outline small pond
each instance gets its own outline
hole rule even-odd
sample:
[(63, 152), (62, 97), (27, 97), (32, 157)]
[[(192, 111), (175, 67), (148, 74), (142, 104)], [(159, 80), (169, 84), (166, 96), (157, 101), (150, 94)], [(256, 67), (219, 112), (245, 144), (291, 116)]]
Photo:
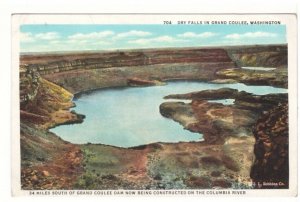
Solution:
[(252, 70), (267, 71), (275, 70), (277, 68), (267, 67), (240, 67), (243, 69)]

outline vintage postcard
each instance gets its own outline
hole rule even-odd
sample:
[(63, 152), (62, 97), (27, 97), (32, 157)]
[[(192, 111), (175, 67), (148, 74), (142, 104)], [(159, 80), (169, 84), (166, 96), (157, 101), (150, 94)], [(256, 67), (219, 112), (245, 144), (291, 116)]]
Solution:
[(297, 190), (297, 29), (296, 16), (292, 14), (254, 15), (237, 15), (125, 14), (69, 15), (15, 14), (12, 18), (13, 50), (12, 54), (13, 74), (13, 126), (12, 189), (14, 195), (47, 196), (73, 195), (114, 196), (163, 196), (167, 195), (202, 196), (297, 196)]

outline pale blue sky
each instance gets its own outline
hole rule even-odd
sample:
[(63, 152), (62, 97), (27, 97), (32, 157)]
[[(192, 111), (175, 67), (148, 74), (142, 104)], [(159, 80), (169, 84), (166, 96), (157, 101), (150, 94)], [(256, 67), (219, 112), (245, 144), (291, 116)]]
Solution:
[(61, 51), (99, 50), (131, 49), (150, 48), (175, 47), (219, 46), (232, 45), (267, 44), (281, 44), (286, 43), (286, 29), (284, 25), (122, 25), (55, 25), (48, 25), (50, 24), (38, 25), (22, 25), (20, 28), (20, 46), (21, 52), (38, 52)]

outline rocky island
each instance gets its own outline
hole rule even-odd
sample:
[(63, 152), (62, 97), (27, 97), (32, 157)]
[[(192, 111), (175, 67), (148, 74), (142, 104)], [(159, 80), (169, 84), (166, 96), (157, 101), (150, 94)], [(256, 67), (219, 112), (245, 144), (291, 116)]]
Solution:
[[(201, 82), (233, 83), (238, 82), (250, 85), (262, 85), (287, 88), (287, 45), (259, 45), (248, 46), (200, 48), (154, 49), (119, 51), (40, 54), (21, 54), (20, 59), (21, 173), (21, 188), (26, 190), (37, 189), (188, 189), (227, 188), (279, 188), (270, 186), (259, 187), (257, 182), (282, 183), (281, 188), (288, 188), (288, 97), (287, 93), (259, 95), (229, 88), (222, 88), (214, 90), (205, 90), (183, 94), (174, 94), (165, 96), (166, 102), (161, 103), (159, 110), (162, 116), (172, 119), (188, 130), (203, 134), (203, 141), (168, 143), (159, 142), (127, 148), (101, 144), (76, 144), (68, 142), (48, 130), (58, 125), (80, 123), (84, 120), (85, 116), (69, 110), (74, 106), (72, 99), (75, 94), (110, 87), (160, 85), (169, 80), (195, 80)], [(272, 71), (251, 70), (241, 69), (245, 66), (260, 67), (275, 67)], [(234, 103), (230, 105), (211, 102), (220, 99), (234, 99)], [(180, 99), (189, 100), (189, 103), (181, 102)], [(178, 99), (169, 103), (168, 99)]]

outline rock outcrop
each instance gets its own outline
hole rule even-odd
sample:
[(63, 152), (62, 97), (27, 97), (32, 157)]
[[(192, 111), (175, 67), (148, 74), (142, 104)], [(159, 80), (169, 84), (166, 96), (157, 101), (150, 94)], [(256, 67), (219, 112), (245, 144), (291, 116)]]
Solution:
[(283, 88), (287, 88), (288, 86), (288, 73), (287, 68), (278, 68), (274, 70), (270, 71), (249, 70), (245, 69), (237, 68), (231, 68), (227, 69), (223, 69), (216, 72), (216, 74), (217, 78), (223, 80), (225, 79), (230, 82), (234, 81), (244, 83), (250, 85), (263, 85), (274, 86)]
[[(192, 103), (174, 102), (165, 102), (160, 105), (160, 113), (167, 118), (171, 118), (180, 123), (186, 128), (194, 132), (203, 133), (205, 141), (212, 143), (218, 143), (223, 144), (229, 136), (233, 137), (248, 136), (252, 136), (252, 127), (255, 125), (256, 121), (262, 112), (269, 110), (283, 102), (286, 102), (288, 98), (286, 94), (282, 94), (254, 95), (243, 91), (239, 92), (238, 90), (227, 88), (221, 88), (223, 89), (211, 90), (207, 90), (185, 94), (169, 95), (164, 98), (177, 99), (191, 99)], [(218, 103), (208, 102), (208, 100), (218, 100), (221, 99), (235, 99), (234, 104), (232, 105), (225, 105)]]
[(257, 121), (256, 125), (253, 129), (253, 133), (256, 140), (254, 148), (255, 160), (251, 170), (251, 178), (254, 180), (256, 188), (289, 188), (289, 138), (288, 115), (288, 103), (284, 102), (263, 114)]
[(39, 78), (40, 78), (39, 74), (36, 70), (32, 70), (29, 68), (22, 68), (21, 66), (20, 71), (20, 101), (21, 107), (25, 105), (29, 102), (33, 100), (36, 96), (38, 91), (39, 85)]
[(243, 46), (231, 47), (225, 48), (232, 60), (236, 62), (237, 66), (242, 67), (246, 66), (259, 67), (277, 67), (275, 68), (287, 67), (287, 45), (264, 45), (266, 46), (259, 45), (255, 45), (253, 46)]
[(148, 80), (136, 78), (129, 78), (127, 81), (128, 86), (147, 86), (160, 85), (164, 85), (166, 84), (162, 82), (157, 80)]
[[(72, 99), (73, 95), (69, 92), (59, 86), (48, 81), (38, 76), (37, 76), (36, 80), (26, 80), (28, 85), (34, 87), (34, 97), (33, 95), (25, 101), (21, 101), (20, 111), (21, 121), (25, 123), (38, 125), (39, 127), (47, 129), (55, 126), (63, 124), (76, 123), (81, 123), (85, 116), (77, 114), (72, 111), (68, 109), (74, 106)], [(24, 92), (25, 90), (29, 95), (30, 90), (26, 90), (26, 88), (21, 90)]]

